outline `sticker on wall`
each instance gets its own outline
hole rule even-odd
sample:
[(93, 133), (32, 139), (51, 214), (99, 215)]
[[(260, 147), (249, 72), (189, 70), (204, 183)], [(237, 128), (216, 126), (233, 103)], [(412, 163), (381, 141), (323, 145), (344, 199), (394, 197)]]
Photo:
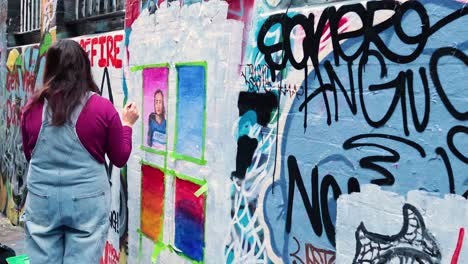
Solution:
[(196, 261), (202, 261), (204, 254), (204, 232), (205, 210), (204, 204), (205, 198), (205, 194), (198, 193), (201, 186), (192, 182), (178, 178), (176, 178), (175, 211), (175, 237), (174, 241), (176, 249), (182, 252), (186, 256)]
[(141, 232), (154, 241), (158, 241), (162, 236), (164, 212), (164, 195), (165, 187), (164, 183), (165, 175), (160, 169), (154, 168), (147, 165), (141, 165), (142, 175), (141, 212)]
[(176, 64), (177, 74), (177, 99), (176, 122), (176, 129), (173, 158), (186, 160), (192, 162), (202, 165), (207, 164), (204, 158), (205, 144), (206, 114), (206, 97), (207, 65), (204, 61), (199, 63), (195, 62), (193, 63), (186, 63)]
[(166, 141), (167, 135), (166, 130), (168, 87), (168, 83), (169, 67), (156, 67), (154, 68), (145, 68), (143, 71), (143, 108), (144, 112), (143, 139), (143, 144), (142, 149), (158, 154), (166, 154)]

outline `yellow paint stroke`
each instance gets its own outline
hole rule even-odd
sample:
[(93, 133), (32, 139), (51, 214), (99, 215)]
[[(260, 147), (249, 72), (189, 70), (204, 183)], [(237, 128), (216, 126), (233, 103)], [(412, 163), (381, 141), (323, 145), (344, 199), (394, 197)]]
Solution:
[(20, 56), (20, 52), (16, 49), (12, 49), (9, 53), (7, 60), (6, 66), (7, 65), (9, 71), (12, 72), (14, 69), (16, 62), (17, 58)]

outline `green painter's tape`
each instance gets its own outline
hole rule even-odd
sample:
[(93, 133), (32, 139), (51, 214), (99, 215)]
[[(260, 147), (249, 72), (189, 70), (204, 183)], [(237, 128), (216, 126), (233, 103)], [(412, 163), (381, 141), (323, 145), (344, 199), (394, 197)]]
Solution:
[(165, 167), (163, 167), (158, 165), (145, 161), (142, 159), (141, 161), (140, 159), (140, 164), (145, 165), (161, 170), (163, 172), (164, 172), (167, 170), (163, 168)]
[(161, 155), (166, 155), (166, 151), (164, 150), (158, 150), (148, 147), (147, 147), (143, 145), (142, 146), (141, 144), (140, 149), (154, 154)]
[(139, 245), (138, 256), (138, 260), (141, 260), (142, 256), (142, 247), (143, 233), (139, 230), (138, 229), (139, 237)]
[(185, 155), (174, 153), (176, 152), (172, 152), (171, 154), (171, 158), (175, 159), (182, 160), (194, 163), (200, 165), (206, 165), (207, 163), (207, 161), (203, 159), (200, 159)]
[(202, 264), (205, 262), (203, 261), (197, 261), (192, 259), (186, 255), (184, 253), (173, 246), (169, 244), (167, 244), (165, 249), (169, 250), (172, 254), (173, 253), (186, 260), (193, 264)]
[(180, 179), (188, 181), (196, 184), (201, 186), (205, 184), (206, 182), (206, 180), (203, 180), (186, 175), (179, 173), (178, 173), (173, 170), (166, 170), (166, 173), (174, 176)]
[(156, 263), (158, 255), (162, 252), (161, 251), (165, 250), (167, 247), (164, 243), (160, 242), (157, 242), (154, 247), (153, 253), (151, 259), (152, 259), (152, 263)]
[(208, 183), (206, 183), (202, 185), (194, 194), (197, 198), (198, 197), (203, 194), (207, 192), (208, 190)]
[(168, 63), (162, 63), (160, 64), (149, 64), (136, 66), (132, 66), (130, 69), (131, 72), (134, 72), (143, 70), (147, 68), (162, 68), (164, 67), (169, 68), (170, 66), (170, 64)]

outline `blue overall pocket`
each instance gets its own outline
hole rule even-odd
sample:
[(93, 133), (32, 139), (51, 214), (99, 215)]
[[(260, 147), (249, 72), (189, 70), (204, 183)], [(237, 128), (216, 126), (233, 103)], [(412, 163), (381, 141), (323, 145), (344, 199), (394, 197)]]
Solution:
[(34, 190), (28, 189), (28, 192), (26, 200), (26, 210), (25, 214), (27, 215), (26, 220), (42, 226), (48, 226), (50, 223), (49, 196), (45, 194), (41, 194), (40, 192)]
[(95, 227), (105, 223), (105, 221), (108, 221), (108, 212), (109, 208), (107, 199), (109, 195), (106, 195), (106, 191), (100, 191), (92, 193), (77, 195), (72, 198), (73, 202), (74, 214), (74, 221), (76, 224), (88, 227)]

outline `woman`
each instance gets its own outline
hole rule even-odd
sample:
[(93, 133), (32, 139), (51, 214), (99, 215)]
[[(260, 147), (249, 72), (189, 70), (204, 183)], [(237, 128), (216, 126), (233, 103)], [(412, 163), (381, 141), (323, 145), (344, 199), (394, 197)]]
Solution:
[(30, 100), (23, 111), (21, 122), (24, 152), (29, 164), (27, 183), (28, 194), (26, 200), (24, 219), (25, 223), (25, 250), (32, 264), (53, 263), (98, 263), (103, 250), (109, 226), (108, 216), (110, 209), (110, 187), (104, 163), (106, 154), (115, 166), (121, 167), (127, 162), (132, 148), (132, 127), (138, 118), (138, 111), (134, 103), (129, 103), (124, 107), (121, 120), (112, 103), (96, 94), (98, 89), (91, 75), (90, 62), (84, 50), (73, 40), (60, 40), (48, 50), (47, 55), (42, 88)]
[(166, 123), (165, 114), (164, 97), (163, 92), (159, 89), (157, 89), (154, 94), (154, 112), (149, 115), (148, 122), (148, 128), (147, 143), (150, 147), (154, 147), (163, 150), (166, 143)]

